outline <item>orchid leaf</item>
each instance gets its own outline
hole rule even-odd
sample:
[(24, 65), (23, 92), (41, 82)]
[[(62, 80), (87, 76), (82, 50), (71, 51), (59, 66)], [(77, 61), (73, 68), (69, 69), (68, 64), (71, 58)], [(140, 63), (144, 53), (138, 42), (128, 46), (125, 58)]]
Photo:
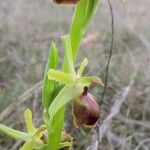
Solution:
[(25, 122), (26, 124), (27, 132), (33, 134), (35, 133), (36, 129), (33, 124), (32, 119), (32, 113), (30, 109), (26, 109), (24, 113)]
[(79, 46), (81, 40), (83, 36), (85, 31), (84, 26), (85, 22), (84, 24), (84, 19), (86, 10), (87, 0), (83, 0), (77, 4), (75, 8), (75, 12), (72, 22), (70, 30), (70, 38), (72, 50), (73, 56), (74, 61), (75, 61), (77, 53), (77, 50)]
[(75, 12), (72, 22), (70, 30), (70, 38), (72, 50), (73, 58), (74, 62), (75, 62), (78, 51), (79, 46), (82, 38), (84, 34), (89, 23), (98, 7), (100, 2), (100, 0), (83, 0), (81, 1), (76, 5)]
[(64, 60), (63, 69), (65, 72), (69, 72), (70, 73), (75, 74), (74, 66), (73, 61), (72, 51), (71, 46), (69, 35), (65, 35), (67, 36), (63, 36), (62, 39), (64, 47), (65, 52), (65, 56)]
[(88, 24), (91, 18), (94, 14), (98, 7), (100, 2), (100, 0), (88, 0), (87, 2), (86, 13), (85, 13), (86, 15), (85, 20), (86, 24)]
[(49, 56), (47, 64), (45, 71), (43, 86), (42, 91), (42, 98), (43, 104), (46, 109), (48, 109), (49, 106), (52, 101), (51, 94), (52, 96), (52, 93), (56, 86), (56, 82), (48, 79), (47, 73), (50, 68), (55, 69), (56, 69), (56, 68), (58, 64), (58, 58), (59, 60), (58, 51), (56, 45), (52, 42), (49, 54)]
[(30, 135), (26, 133), (19, 131), (15, 130), (5, 126), (5, 125), (0, 124), (0, 131), (1, 131), (10, 136), (13, 138), (17, 139), (18, 140), (27, 141), (30, 137)]

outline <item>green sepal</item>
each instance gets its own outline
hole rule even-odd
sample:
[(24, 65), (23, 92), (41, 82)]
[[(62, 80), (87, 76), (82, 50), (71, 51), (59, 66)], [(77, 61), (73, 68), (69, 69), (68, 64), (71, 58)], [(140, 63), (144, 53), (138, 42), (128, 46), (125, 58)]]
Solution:
[(33, 124), (32, 119), (32, 113), (30, 109), (26, 109), (24, 113), (25, 122), (26, 126), (27, 132), (33, 134), (35, 133), (36, 129)]
[(74, 83), (75, 79), (74, 75), (60, 71), (52, 69), (49, 69), (48, 74), (48, 78), (49, 80), (53, 80), (61, 83), (66, 85)]
[(88, 77), (82, 77), (78, 79), (78, 81), (81, 85), (82, 84), (83, 87), (88, 86), (89, 86), (93, 83), (98, 84), (104, 86), (104, 85), (102, 81), (99, 77), (95, 76), (92, 76)]
[(0, 124), (0, 131), (1, 131), (8, 135), (8, 136), (12, 136), (11, 137), (16, 139), (19, 140), (26, 141), (30, 138), (32, 137), (28, 134), (20, 131), (19, 131), (12, 129), (4, 125)]
[(83, 87), (80, 85), (71, 85), (69, 86), (65, 86), (59, 93), (53, 101), (50, 106), (48, 110), (48, 111), (50, 118), (50, 122), (49, 122), (50, 124), (53, 120), (53, 118), (55, 115), (59, 110), (60, 109), (71, 100), (75, 97), (77, 97), (82, 94), (83, 90)]

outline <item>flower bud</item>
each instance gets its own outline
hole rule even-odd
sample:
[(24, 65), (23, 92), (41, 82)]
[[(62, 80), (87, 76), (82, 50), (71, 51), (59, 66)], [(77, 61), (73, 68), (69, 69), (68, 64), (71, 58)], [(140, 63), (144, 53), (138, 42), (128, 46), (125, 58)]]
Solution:
[(66, 141), (71, 143), (73, 139), (74, 138), (70, 136), (72, 135), (67, 134), (66, 132), (62, 131), (61, 134), (61, 142), (66, 142)]
[[(60, 143), (61, 142), (67, 142), (71, 143), (72, 146), (73, 139), (70, 135), (63, 131), (62, 130), (61, 137)], [(67, 147), (64, 147), (58, 150), (71, 150), (71, 145), (69, 148), (69, 146), (65, 146)]]
[(79, 2), (81, 0), (53, 0), (55, 3), (60, 4), (75, 4)]
[(98, 120), (100, 115), (99, 106), (96, 101), (94, 97), (89, 93), (87, 91), (87, 87), (85, 87), (84, 90), (83, 94), (77, 99), (73, 100), (73, 106), (74, 123), (77, 126), (75, 127), (80, 127), (84, 126), (89, 127), (94, 126)]

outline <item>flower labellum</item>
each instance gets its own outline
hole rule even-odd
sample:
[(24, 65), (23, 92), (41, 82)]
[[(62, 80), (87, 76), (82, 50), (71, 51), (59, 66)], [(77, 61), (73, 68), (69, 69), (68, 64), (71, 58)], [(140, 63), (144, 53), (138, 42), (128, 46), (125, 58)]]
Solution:
[(60, 4), (75, 4), (79, 2), (81, 0), (53, 0), (55, 3)]
[(84, 126), (86, 127), (90, 127), (94, 126), (97, 122), (99, 118), (100, 114), (99, 106), (96, 101), (93, 95), (89, 93), (88, 92), (88, 88), (86, 87), (85, 86), (84, 91), (80, 97), (74, 100), (73, 101), (73, 109), (74, 123), (76, 127), (80, 127)]

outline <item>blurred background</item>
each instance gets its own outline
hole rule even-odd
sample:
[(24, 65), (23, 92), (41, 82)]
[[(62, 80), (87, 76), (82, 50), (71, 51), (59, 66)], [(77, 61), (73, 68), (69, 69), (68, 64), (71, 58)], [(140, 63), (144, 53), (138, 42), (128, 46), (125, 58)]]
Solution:
[[(102, 87), (91, 87), (91, 91), (99, 101), (101, 110), (100, 138), (100, 150), (150, 150), (150, 28), (150, 0), (127, 0), (125, 3), (120, 0), (112, 0), (112, 4), (114, 15), (114, 44), (113, 53), (109, 73), (107, 93), (102, 104), (101, 99)], [(69, 26), (73, 12), (73, 7), (63, 6), (59, 7), (48, 0), (0, 0), (0, 123), (3, 123), (15, 129), (19, 129), (25, 132), (23, 113), (26, 107), (31, 108), (33, 112), (34, 122), (38, 127), (42, 122), (41, 89), (44, 71), (51, 41), (54, 40), (59, 48), (61, 57), (63, 52), (60, 36), (67, 34), (69, 30)], [(101, 4), (95, 17), (91, 24), (82, 42), (80, 49), (81, 49), (76, 66), (78, 66), (82, 59), (86, 56), (89, 60), (89, 64), (85, 74), (93, 75), (98, 74), (104, 81), (105, 75), (105, 70), (109, 53), (111, 36), (111, 20), (110, 11), (106, 0), (102, 0)], [(85, 150), (92, 149), (92, 145), (95, 140), (97, 133), (97, 129), (76, 129), (73, 125), (73, 121), (71, 113), (71, 104), (69, 104), (65, 118), (65, 125), (66, 131), (70, 133), (74, 138), (74, 150)], [(0, 150), (17, 150), (22, 143), (14, 140), (5, 135), (0, 133)]]

